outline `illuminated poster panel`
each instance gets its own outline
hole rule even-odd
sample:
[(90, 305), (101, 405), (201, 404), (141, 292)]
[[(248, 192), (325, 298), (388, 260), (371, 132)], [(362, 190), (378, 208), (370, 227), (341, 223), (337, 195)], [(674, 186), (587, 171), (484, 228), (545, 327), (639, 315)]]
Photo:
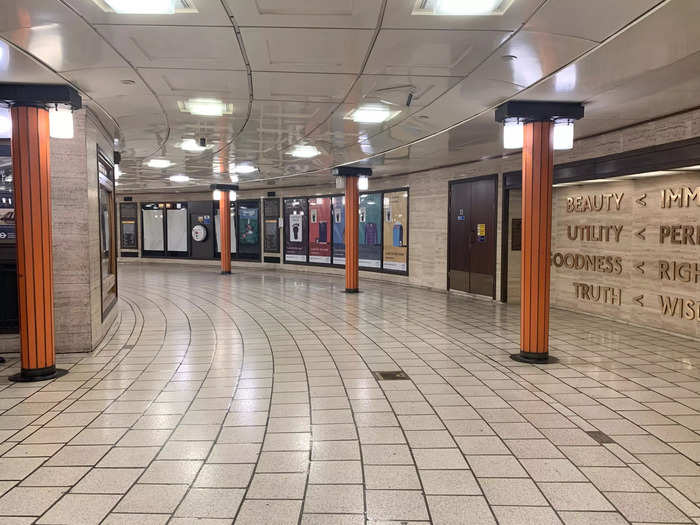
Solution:
[(331, 198), (327, 197), (319, 198), (309, 198), (309, 262), (314, 263), (327, 264), (331, 263), (332, 230), (331, 215)]
[(332, 234), (333, 248), (332, 261), (334, 265), (345, 265), (345, 242), (344, 238), (345, 234), (345, 196), (337, 196), (332, 198)]
[(359, 212), (359, 267), (381, 269), (382, 244), (382, 193), (369, 193), (360, 195)]
[(382, 267), (387, 270), (403, 272), (407, 272), (408, 252), (408, 191), (384, 192), (383, 203), (383, 263)]
[(307, 263), (308, 241), (308, 203), (306, 198), (299, 198), (297, 199), (284, 199), (284, 232), (285, 262), (296, 262)]

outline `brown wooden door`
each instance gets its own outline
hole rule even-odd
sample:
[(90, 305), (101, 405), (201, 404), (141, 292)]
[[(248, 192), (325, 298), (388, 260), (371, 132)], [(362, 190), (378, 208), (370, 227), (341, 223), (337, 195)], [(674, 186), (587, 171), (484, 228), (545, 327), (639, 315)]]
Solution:
[(458, 182), (451, 185), (450, 193), (449, 244), (449, 288), (462, 291), (494, 297), (496, 272), (496, 194), (497, 188), (495, 176), (471, 181)]

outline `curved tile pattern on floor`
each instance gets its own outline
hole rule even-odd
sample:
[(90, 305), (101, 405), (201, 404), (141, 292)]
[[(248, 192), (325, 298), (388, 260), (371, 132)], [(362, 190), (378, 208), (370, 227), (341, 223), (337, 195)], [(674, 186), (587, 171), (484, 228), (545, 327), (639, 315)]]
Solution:
[[(96, 353), (59, 355), (59, 365), (70, 369), (69, 375), (50, 383), (10, 384), (5, 378), (18, 369), (16, 356), (0, 373), (0, 523), (181, 523), (296, 524), (433, 523), (437, 524), (690, 523), (700, 521), (700, 352), (698, 342), (559, 310), (552, 312), (552, 351), (562, 362), (538, 367), (512, 362), (507, 356), (518, 350), (519, 310), (512, 305), (369, 281), (360, 295), (344, 294), (341, 278), (243, 269), (225, 277), (212, 268), (130, 263), (120, 266), (120, 318)], [(409, 380), (378, 380), (375, 372), (404, 371)]]

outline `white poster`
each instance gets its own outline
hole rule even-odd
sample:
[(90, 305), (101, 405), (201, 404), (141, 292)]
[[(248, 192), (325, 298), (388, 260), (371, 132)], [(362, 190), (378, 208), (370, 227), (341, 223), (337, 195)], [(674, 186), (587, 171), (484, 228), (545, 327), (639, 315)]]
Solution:
[(290, 215), (289, 217), (290, 229), (289, 234), (290, 238), (290, 242), (301, 243), (303, 239), (303, 215)]
[(143, 240), (144, 245), (142, 249), (149, 251), (163, 251), (164, 247), (163, 222), (163, 209), (157, 209), (153, 210), (142, 210)]
[(188, 252), (188, 213), (186, 209), (167, 209), (167, 239), (168, 251), (177, 252)]
[[(237, 241), (235, 217), (235, 211), (231, 209), (230, 216), (231, 249), (231, 253), (237, 253)], [(217, 250), (220, 246), (220, 218), (218, 214), (215, 217), (215, 232), (216, 236)]]

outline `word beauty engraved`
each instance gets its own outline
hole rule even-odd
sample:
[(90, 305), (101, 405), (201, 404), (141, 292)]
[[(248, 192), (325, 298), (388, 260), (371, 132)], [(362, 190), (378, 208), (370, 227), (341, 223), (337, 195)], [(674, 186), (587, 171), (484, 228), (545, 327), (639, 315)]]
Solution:
[(595, 211), (595, 212), (610, 211), (620, 211), (624, 193), (600, 193), (602, 194), (584, 195), (581, 194), (567, 197), (567, 212), (572, 213), (576, 212), (583, 213)]

